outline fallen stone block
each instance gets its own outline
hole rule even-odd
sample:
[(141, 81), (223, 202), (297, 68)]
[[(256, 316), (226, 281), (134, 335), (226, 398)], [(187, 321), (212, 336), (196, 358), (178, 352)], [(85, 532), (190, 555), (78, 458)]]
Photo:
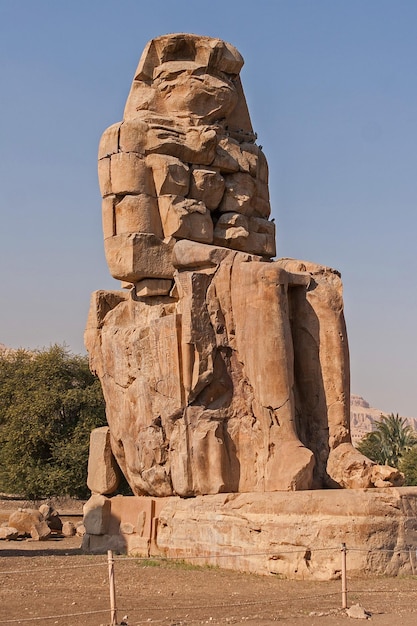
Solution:
[(0, 527), (0, 540), (15, 540), (18, 538), (19, 534), (18, 530), (15, 528), (7, 526), (2, 526), (4, 527)]
[(43, 518), (47, 523), (49, 527), (52, 531), (61, 532), (62, 528), (62, 520), (60, 519), (58, 511), (51, 506), (52, 505), (44, 504), (39, 507), (39, 511), (42, 515)]
[(37, 541), (43, 541), (48, 539), (51, 535), (51, 530), (48, 525), (46, 521), (43, 521), (39, 523), (34, 525), (31, 529), (30, 534), (32, 538)]
[(44, 519), (39, 510), (33, 509), (20, 509), (10, 514), (8, 522), (8, 526), (11, 527), (16, 528), (20, 535), (31, 535), (31, 528), (44, 521)]
[(73, 522), (69, 521), (67, 521), (63, 523), (62, 528), (62, 534), (66, 537), (71, 537), (75, 536), (76, 532), (76, 528)]

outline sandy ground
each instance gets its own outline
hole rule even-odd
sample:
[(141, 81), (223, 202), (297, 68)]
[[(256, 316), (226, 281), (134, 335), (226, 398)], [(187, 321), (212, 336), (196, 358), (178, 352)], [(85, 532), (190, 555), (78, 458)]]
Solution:
[[(117, 622), (121, 623), (126, 613), (129, 626), (156, 624), (168, 626), (189, 626), (199, 624), (246, 624), (268, 626), (281, 622), (288, 626), (337, 626), (358, 623), (341, 609), (341, 581), (319, 582), (283, 580), (273, 576), (267, 577), (246, 574), (213, 568), (200, 568), (181, 563), (156, 560), (143, 560), (117, 556), (115, 562)], [(110, 606), (107, 556), (82, 555), (80, 537), (69, 538), (55, 537), (45, 542), (26, 540), (11, 542), (0, 541), (0, 624), (83, 626), (110, 625)], [(348, 606), (358, 603), (372, 614), (368, 623), (378, 626), (415, 626), (417, 622), (417, 577), (397, 578), (361, 578), (352, 579), (348, 577)]]

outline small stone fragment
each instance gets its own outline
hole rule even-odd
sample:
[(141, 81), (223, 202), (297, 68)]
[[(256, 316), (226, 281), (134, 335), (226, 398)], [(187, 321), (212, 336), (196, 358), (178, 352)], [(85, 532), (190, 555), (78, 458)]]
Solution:
[(66, 537), (73, 537), (76, 533), (76, 528), (73, 522), (69, 521), (67, 521), (63, 523), (62, 528), (62, 534)]
[(371, 613), (367, 612), (363, 607), (358, 604), (356, 604), (347, 609), (346, 608), (346, 613), (350, 618), (361, 619), (368, 619), (371, 617)]
[(76, 532), (77, 536), (82, 537), (86, 534), (86, 530), (83, 522), (80, 522), (76, 524)]
[(120, 532), (123, 534), (131, 534), (135, 533), (135, 528), (133, 525), (133, 524), (126, 522), (122, 522), (120, 526)]
[(39, 506), (39, 511), (42, 515), (45, 521), (49, 519), (50, 515), (53, 513), (54, 509), (51, 505), (47, 504), (43, 504)]

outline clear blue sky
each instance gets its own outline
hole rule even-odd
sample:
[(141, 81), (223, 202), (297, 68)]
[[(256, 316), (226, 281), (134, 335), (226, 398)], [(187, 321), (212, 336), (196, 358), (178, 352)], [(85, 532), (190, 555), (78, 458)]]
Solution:
[(104, 128), (120, 119), (133, 74), (144, 45), (150, 38), (169, 32), (190, 32), (219, 37), (233, 43), (245, 57), (242, 79), (254, 127), (269, 161), (271, 199), (278, 232), (278, 255), (311, 260), (337, 268), (342, 272), (351, 356), (352, 391), (362, 395), (382, 411), (417, 417), (416, 377), (417, 373), (417, 210), (417, 3), (413, 0), (229, 0), (195, 1), (87, 0), (0, 0), (0, 78), (1, 222), (0, 237), (1, 279), (0, 342), (9, 346), (34, 348), (65, 342), (74, 352), (84, 352), (82, 337), (92, 290), (119, 286), (108, 274), (102, 247), (100, 198), (96, 172), (97, 143)]

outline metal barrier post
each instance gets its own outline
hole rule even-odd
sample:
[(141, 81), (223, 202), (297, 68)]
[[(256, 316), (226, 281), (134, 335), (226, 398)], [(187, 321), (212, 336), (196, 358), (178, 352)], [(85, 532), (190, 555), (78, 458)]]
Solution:
[(342, 567), (341, 571), (342, 591), (342, 608), (345, 609), (347, 608), (347, 578), (346, 557), (347, 551), (345, 543), (342, 543), (341, 551), (342, 555)]
[(115, 584), (114, 565), (114, 561), (113, 554), (112, 550), (108, 550), (108, 566), (109, 578), (110, 600), (110, 607), (111, 615), (110, 626), (117, 626), (117, 620), (116, 597)]

